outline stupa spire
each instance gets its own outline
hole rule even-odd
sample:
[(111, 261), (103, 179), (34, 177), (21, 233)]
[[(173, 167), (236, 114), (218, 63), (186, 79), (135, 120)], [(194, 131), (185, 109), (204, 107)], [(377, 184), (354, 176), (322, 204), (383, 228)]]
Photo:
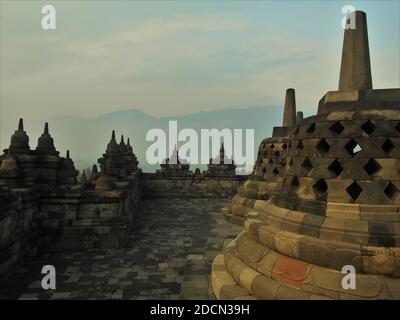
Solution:
[(372, 89), (372, 80), (370, 62), (366, 14), (361, 11), (354, 11), (347, 15), (346, 19), (348, 23), (344, 32), (344, 36), (342, 53), (339, 86), (339, 91), (343, 91), (365, 89)]
[(286, 90), (285, 102), (283, 119), (282, 126), (285, 127), (290, 127), (288, 128), (295, 126), (296, 122), (296, 107), (295, 94), (295, 90), (292, 88), (290, 88)]
[(46, 122), (44, 128), (44, 134), (48, 135), (49, 133), (48, 122)]
[(18, 131), (23, 131), (24, 130), (23, 125), (23, 119), (21, 118), (20, 117), (18, 127)]

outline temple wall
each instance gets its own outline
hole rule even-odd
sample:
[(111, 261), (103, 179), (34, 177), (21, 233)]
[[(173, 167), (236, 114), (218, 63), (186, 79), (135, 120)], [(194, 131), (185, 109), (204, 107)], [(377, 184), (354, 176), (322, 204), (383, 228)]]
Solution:
[(145, 173), (141, 175), (140, 184), (144, 198), (157, 198), (161, 197), (176, 198), (232, 198), (236, 192), (236, 189), (244, 183), (248, 176), (234, 176), (230, 177), (226, 176), (216, 177), (205, 176), (201, 175), (197, 176), (165, 176), (152, 173)]
[(37, 254), (38, 248), (38, 233), (37, 218), (40, 206), (40, 197), (38, 193), (32, 190), (25, 190), (20, 192), (16, 192), (10, 191), (7, 195), (8, 201), (2, 201), (0, 204), (0, 283), (8, 279), (9, 275), (13, 273), (17, 267), (21, 266)]
[(8, 193), (5, 201), (0, 203), (0, 283), (8, 279), (15, 272), (16, 268), (26, 263), (39, 252), (48, 251), (57, 251), (80, 250), (90, 248), (120, 248), (126, 243), (130, 229), (134, 222), (141, 194), (139, 189), (138, 178), (134, 176), (128, 189), (105, 191), (83, 190), (78, 186), (59, 188), (53, 190), (15, 189), (10, 192), (12, 199)]
[(30, 187), (15, 189), (2, 189), (0, 200), (0, 283), (10, 278), (17, 268), (27, 263), (39, 253), (59, 251), (84, 250), (90, 248), (119, 248), (124, 246), (128, 238), (130, 228), (133, 226), (141, 197), (154, 198), (162, 197), (193, 198), (230, 198), (236, 193), (236, 189), (243, 184), (248, 176), (205, 176), (201, 175), (181, 176), (165, 176), (157, 174), (146, 173), (139, 175), (133, 175), (123, 181), (112, 190), (95, 190), (91, 187), (76, 185)]

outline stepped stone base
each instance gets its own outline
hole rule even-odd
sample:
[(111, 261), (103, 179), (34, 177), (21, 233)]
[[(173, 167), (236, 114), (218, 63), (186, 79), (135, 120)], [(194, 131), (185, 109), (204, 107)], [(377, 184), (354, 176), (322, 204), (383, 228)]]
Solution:
[[(263, 299), (400, 299), (400, 250), (398, 246), (399, 222), (391, 222), (395, 233), (397, 247), (382, 247), (371, 244), (371, 238), (360, 236), (368, 233), (368, 229), (362, 227), (367, 221), (352, 219), (336, 219), (329, 217), (318, 217), (313, 221), (310, 214), (277, 207), (269, 199), (264, 207), (249, 214), (245, 222), (245, 230), (234, 240), (225, 249), (214, 261), (211, 276), (214, 293), (218, 299), (239, 299), (247, 297)], [(353, 265), (356, 271), (356, 289), (343, 289), (341, 284), (345, 274), (341, 272), (343, 265)], [(346, 210), (339, 205), (334, 209), (339, 209)], [(314, 233), (319, 228), (320, 232)]]
[(249, 180), (244, 183), (244, 185), (238, 188), (238, 193), (233, 197), (230, 205), (226, 207), (221, 210), (224, 219), (228, 221), (239, 225), (243, 225), (245, 220), (246, 215), (251, 212), (262, 207), (266, 202), (269, 198), (273, 191), (277, 188), (277, 184), (273, 182), (260, 181), (254, 180)]

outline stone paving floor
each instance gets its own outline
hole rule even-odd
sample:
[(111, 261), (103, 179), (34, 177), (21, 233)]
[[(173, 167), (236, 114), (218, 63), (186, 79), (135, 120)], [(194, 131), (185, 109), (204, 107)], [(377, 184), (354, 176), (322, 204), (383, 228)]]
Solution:
[[(223, 247), (241, 231), (242, 227), (230, 224), (221, 218), (220, 210), (229, 200), (199, 199), (184, 200), (180, 199), (158, 199), (142, 201), (136, 224), (132, 231), (126, 248), (115, 250), (102, 250), (96, 249), (80, 252), (47, 254), (35, 260), (9, 280), (6, 287), (0, 288), (0, 299), (214, 299), (209, 283), (209, 277), (212, 260)], [(41, 285), (41, 267), (46, 264), (54, 265), (57, 273), (56, 290), (42, 290)]]

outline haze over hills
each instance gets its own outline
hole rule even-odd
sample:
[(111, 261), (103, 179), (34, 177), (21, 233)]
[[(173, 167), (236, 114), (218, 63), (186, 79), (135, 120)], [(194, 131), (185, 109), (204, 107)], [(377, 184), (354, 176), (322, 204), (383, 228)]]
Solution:
[[(231, 129), (254, 129), (254, 150), (256, 154), (259, 143), (262, 139), (271, 135), (273, 126), (281, 125), (282, 115), (282, 107), (274, 106), (266, 107), (252, 107), (245, 109), (235, 109), (231, 108), (215, 111), (199, 112), (181, 116), (157, 118), (149, 115), (142, 111), (134, 109), (113, 112), (90, 118), (66, 116), (59, 116), (49, 120), (50, 133), (54, 139), (57, 150), (64, 154), (68, 148), (76, 165), (79, 170), (92, 166), (105, 150), (106, 146), (110, 139), (112, 130), (115, 129), (118, 142), (122, 133), (125, 138), (129, 138), (140, 163), (139, 165), (145, 172), (153, 172), (159, 166), (147, 164), (145, 157), (147, 148), (153, 143), (145, 140), (147, 131), (153, 128), (163, 129), (168, 135), (168, 121), (175, 119), (178, 123), (178, 131), (185, 128), (191, 128), (200, 133), (200, 129), (221, 129), (226, 128)], [(25, 129), (30, 137), (30, 148), (35, 148), (37, 144), (37, 139), (43, 131), (43, 123), (30, 121), (24, 118)], [(16, 128), (19, 119), (15, 119), (15, 123), (7, 123), (2, 133), (1, 145), (3, 149), (8, 147), (10, 136)], [(244, 134), (243, 130), (243, 140), (245, 140)], [(192, 169), (198, 166), (194, 165)]]

